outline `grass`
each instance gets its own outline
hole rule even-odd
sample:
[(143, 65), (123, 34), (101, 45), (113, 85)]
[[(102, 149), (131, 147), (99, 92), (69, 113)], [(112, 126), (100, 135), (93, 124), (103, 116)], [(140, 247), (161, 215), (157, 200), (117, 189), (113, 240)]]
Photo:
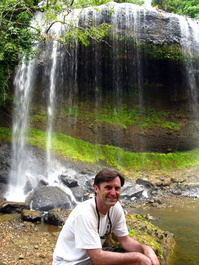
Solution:
[[(180, 152), (164, 154), (156, 153), (135, 153), (123, 151), (122, 149), (116, 147), (105, 145), (94, 145), (90, 143), (82, 141), (60, 133), (54, 132), (52, 135), (52, 140), (51, 149), (54, 154), (61, 155), (63, 159), (70, 159), (82, 161), (87, 162), (93, 164), (102, 161), (108, 165), (114, 167), (118, 169), (126, 172), (128, 171), (145, 169), (148, 170), (172, 170), (183, 169), (192, 167), (199, 166), (199, 151), (198, 149), (186, 152)], [(28, 135), (27, 139), (27, 143), (34, 145), (44, 150), (46, 149), (46, 141), (47, 137), (46, 133), (40, 130), (36, 130), (30, 129)], [(0, 142), (11, 142), (11, 130), (6, 128), (0, 128)]]

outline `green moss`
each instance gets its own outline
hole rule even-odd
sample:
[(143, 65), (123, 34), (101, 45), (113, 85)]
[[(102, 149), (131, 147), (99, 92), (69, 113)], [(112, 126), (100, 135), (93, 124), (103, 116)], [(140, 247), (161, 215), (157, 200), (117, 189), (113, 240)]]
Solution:
[[(150, 59), (157, 60), (171, 60), (177, 62), (185, 62), (191, 59), (192, 60), (198, 60), (199, 58), (199, 57), (198, 53), (191, 51), (188, 47), (187, 49), (183, 49), (180, 44), (176, 43), (174, 44), (170, 44), (165, 42), (157, 44), (152, 43), (150, 39), (150, 37), (144, 41), (138, 41), (134, 36), (134, 32), (132, 31), (128, 33), (130, 34), (124, 36), (120, 34), (116, 33), (114, 35), (114, 39), (116, 39), (119, 41), (127, 43), (131, 48), (135, 50), (135, 54), (137, 52), (141, 53), (146, 56)], [(150, 35), (151, 31), (146, 32)]]
[(140, 44), (140, 46), (142, 49), (143, 53), (145, 53), (149, 58), (159, 60), (163, 60), (168, 59), (166, 60), (181, 61), (185, 61), (185, 55), (183, 50), (182, 52), (182, 49), (179, 44), (168, 45), (167, 43), (164, 43), (160, 45), (155, 45), (150, 43), (146, 43), (144, 44)]
[(125, 129), (127, 126), (136, 126), (141, 128), (146, 129), (150, 127), (155, 127), (164, 128), (176, 131), (180, 130), (182, 124), (173, 123), (175, 122), (166, 121), (170, 116), (175, 117), (175, 114), (170, 112), (162, 111), (158, 111), (152, 108), (144, 110), (140, 110), (137, 105), (133, 108), (129, 108), (124, 104), (117, 108), (116, 108), (109, 105), (107, 108), (100, 108), (96, 111), (88, 111), (85, 106), (82, 105), (78, 108), (73, 108), (75, 109), (69, 108), (65, 109), (65, 113), (68, 115), (80, 117), (86, 120), (90, 119), (91, 120), (96, 121), (100, 123), (105, 122), (117, 125)]
[(6, 128), (0, 127), (0, 142), (11, 142), (12, 133), (10, 129)]
[(151, 246), (159, 257), (160, 261), (166, 258), (166, 254), (167, 256), (165, 245), (166, 247), (169, 243), (171, 250), (174, 243), (174, 240), (171, 233), (169, 237), (158, 227), (153, 224), (147, 219), (145, 215), (137, 214), (131, 214), (126, 216), (127, 225), (129, 229), (129, 235), (140, 242), (141, 243)]
[(47, 120), (47, 116), (37, 115), (35, 115), (31, 117), (31, 121), (36, 122), (46, 122)]
[[(82, 141), (60, 133), (52, 133), (52, 142), (51, 146), (52, 152), (56, 155), (60, 155), (65, 159), (71, 159), (78, 160), (86, 162), (93, 164), (102, 161), (108, 165), (117, 168), (123, 172), (127, 172), (144, 169), (153, 170), (157, 170), (182, 169), (192, 167), (199, 166), (199, 151), (198, 149), (187, 152), (179, 152), (166, 154), (152, 153), (138, 153), (126, 152), (119, 148), (111, 146), (105, 145), (94, 145), (90, 143)], [(47, 135), (45, 132), (38, 130), (29, 130), (29, 133), (27, 137), (27, 142), (40, 148), (44, 150), (46, 149), (46, 145)], [(0, 142), (11, 142), (11, 130), (4, 128), (0, 128)]]
[[(144, 169), (153, 170), (161, 170), (182, 169), (192, 167), (199, 166), (199, 151), (198, 149), (187, 152), (179, 152), (166, 154), (152, 153), (138, 153), (126, 152), (119, 148), (111, 146), (105, 145), (94, 145), (90, 143), (82, 141), (66, 135), (59, 133), (52, 133), (52, 141), (51, 148), (52, 152), (56, 155), (62, 156), (63, 159), (69, 159), (78, 160), (86, 162), (93, 164), (102, 161), (108, 165), (117, 168), (123, 172), (127, 172)], [(27, 137), (27, 142), (40, 148), (44, 150), (46, 149), (46, 145), (47, 135), (45, 132), (38, 130), (29, 130), (29, 133)], [(6, 128), (0, 128), (0, 142), (11, 142), (11, 130)]]

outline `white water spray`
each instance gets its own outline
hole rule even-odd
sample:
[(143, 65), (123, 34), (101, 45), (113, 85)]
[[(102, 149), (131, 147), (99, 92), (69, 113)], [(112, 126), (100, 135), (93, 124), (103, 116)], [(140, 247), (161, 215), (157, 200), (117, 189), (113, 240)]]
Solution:
[(194, 58), (198, 56), (199, 54), (199, 23), (196, 23), (196, 21), (192, 19), (181, 16), (179, 17), (179, 21), (181, 32), (181, 41), (182, 51), (186, 59), (184, 63), (185, 73), (185, 78), (190, 96), (190, 101), (192, 101), (190, 105), (192, 114), (195, 119), (198, 120), (198, 111), (199, 107), (198, 102), (198, 98), (197, 77), (197, 72), (193, 69), (197, 69), (197, 67), (194, 63)]
[(146, 8), (151, 8), (151, 6), (152, 0), (145, 0), (144, 2), (144, 6), (148, 7)]
[[(52, 64), (50, 72), (50, 79), (49, 98), (47, 110), (48, 116), (47, 141), (46, 146), (47, 166), (47, 176), (49, 183), (52, 183), (54, 180), (54, 175), (53, 177), (50, 173), (50, 166), (52, 162), (51, 151), (52, 137), (52, 133), (54, 114), (55, 101), (56, 93), (56, 82), (57, 58), (57, 51), (59, 43), (57, 41), (53, 41), (52, 46), (51, 58)], [(55, 34), (59, 34), (60, 30), (61, 29), (59, 24), (57, 24), (55, 30), (52, 32)]]
[[(30, 103), (32, 94), (32, 90), (34, 82), (34, 76), (35, 60), (30, 61), (27, 65), (24, 58), (18, 68), (14, 81), (15, 90), (14, 111), (13, 119), (12, 140), (12, 148), (11, 167), (10, 174), (9, 178), (10, 182), (9, 188), (6, 196), (8, 200), (14, 200), (23, 201), (25, 198), (24, 189), (27, 179), (32, 179), (31, 173), (27, 171), (27, 160), (30, 160), (31, 158), (28, 153), (26, 142), (26, 138), (28, 137), (28, 132), (27, 130), (29, 122), (29, 115)], [(36, 13), (35, 19), (32, 23), (32, 27), (36, 27), (41, 19), (41, 13)], [(32, 186), (36, 180), (33, 177)]]

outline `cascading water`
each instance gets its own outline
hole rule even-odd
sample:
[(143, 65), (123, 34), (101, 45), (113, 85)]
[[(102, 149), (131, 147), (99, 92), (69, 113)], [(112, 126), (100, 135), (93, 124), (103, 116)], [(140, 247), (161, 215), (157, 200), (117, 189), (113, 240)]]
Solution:
[[(52, 137), (53, 123), (54, 115), (54, 109), (56, 93), (57, 69), (58, 60), (57, 59), (57, 52), (59, 44), (59, 42), (55, 41), (53, 41), (51, 45), (52, 45), (51, 56), (50, 60), (52, 61), (51, 64), (50, 74), (49, 89), (49, 98), (47, 108), (48, 119), (47, 132), (46, 154), (47, 156), (47, 178), (50, 184), (54, 182), (54, 177), (52, 173), (52, 176), (50, 170), (50, 166), (52, 163), (51, 149)], [(58, 36), (60, 35), (61, 31), (61, 26), (58, 22), (53, 28), (50, 33), (54, 34)]]
[(198, 89), (197, 91), (198, 86), (197, 82), (199, 65), (195, 59), (196, 58), (198, 57), (199, 53), (199, 21), (198, 24), (193, 20), (192, 19), (181, 16), (179, 17), (179, 21), (181, 32), (181, 45), (185, 60), (184, 65), (185, 79), (190, 97), (189, 96), (190, 102), (190, 110), (192, 113), (195, 120), (197, 121), (196, 126), (199, 121), (198, 118), (198, 112), (199, 108), (198, 99)]
[[(28, 116), (29, 116), (31, 98), (32, 96), (32, 89), (34, 82), (34, 78), (35, 60), (33, 60), (27, 64), (24, 59), (19, 66), (14, 80), (15, 92), (13, 123), (12, 138), (12, 152), (11, 167), (9, 179), (10, 179), (10, 183), (7, 195), (7, 200), (15, 200), (24, 201), (25, 198), (24, 187), (28, 179), (33, 185), (38, 183), (36, 176), (32, 176), (32, 172), (27, 172), (27, 161), (31, 159), (31, 155), (28, 150), (26, 142), (26, 137), (28, 137), (28, 133), (27, 130), (29, 122)], [(31, 23), (34, 28), (38, 23), (41, 18), (41, 14), (37, 13), (35, 20)]]
[(27, 130), (28, 116), (31, 94), (31, 88), (33, 81), (31, 80), (35, 77), (33, 75), (34, 61), (27, 67), (24, 62), (16, 74), (15, 81), (15, 88), (16, 86), (15, 95), (15, 108), (13, 125), (12, 140), (12, 160), (10, 176), (10, 182), (8, 194), (8, 200), (16, 198), (14, 194), (18, 194), (17, 199), (24, 201), (24, 193), (21, 191), (24, 186), (24, 181), (27, 177), (26, 175), (27, 173), (25, 169), (25, 161), (27, 157), (26, 143), (25, 143), (27, 135)]
[[(114, 26), (107, 43), (94, 43), (89, 47), (83, 47), (80, 43), (74, 42), (72, 47), (63, 46), (54, 41), (44, 44), (39, 44), (40, 55), (28, 64), (22, 63), (15, 78), (16, 96), (16, 106), (20, 108), (15, 113), (13, 129), (13, 155), (10, 182), (10, 190), (7, 198), (17, 200), (25, 199), (24, 188), (29, 180), (33, 189), (43, 177), (51, 185), (57, 185), (59, 173), (66, 169), (58, 164), (58, 171), (51, 156), (52, 136), (53, 131), (57, 131), (77, 137), (86, 136), (84, 130), (89, 128), (78, 128), (84, 123), (73, 114), (79, 108), (88, 104), (88, 108), (94, 106), (91, 110), (97, 116), (102, 111), (102, 107), (114, 105), (114, 115), (123, 105), (127, 106), (126, 112), (135, 105), (139, 105), (141, 111), (145, 109), (146, 105), (155, 105), (159, 106), (166, 97), (157, 97), (158, 93), (152, 91), (154, 84), (159, 82), (158, 74), (150, 69), (154, 67), (154, 59), (150, 61), (145, 54), (145, 50), (141, 48), (144, 41), (150, 39), (149, 44), (154, 43), (160, 46), (174, 35), (174, 30), (170, 25), (174, 22), (170, 19), (175, 19), (179, 25), (181, 17), (176, 15), (167, 15), (150, 8), (150, 4), (145, 2), (145, 6), (141, 7), (129, 3), (105, 5), (93, 10), (88, 8), (81, 13), (73, 13), (77, 18), (75, 22), (83, 28), (89, 20), (96, 24), (106, 21)], [(30, 105), (33, 109), (36, 104), (38, 108), (45, 107), (46, 111), (47, 125), (42, 124), (42, 129), (47, 131), (46, 154), (46, 168), (42, 167), (35, 172), (35, 168), (31, 167), (31, 173), (27, 171), (27, 161), (31, 158), (27, 151), (27, 145), (25, 140), (26, 130), (29, 124), (28, 119)], [(112, 134), (112, 140), (107, 144), (129, 149), (131, 139), (124, 136), (126, 128), (120, 133), (115, 130), (109, 131), (109, 126), (106, 132)], [(186, 30), (182, 30), (185, 35), (182, 39), (198, 43), (198, 24), (194, 21), (185, 19)], [(102, 136), (96, 117), (95, 123), (88, 126), (94, 133), (94, 144), (107, 143)], [(140, 133), (137, 143), (137, 150), (147, 150), (143, 139), (144, 134)], [(59, 35), (63, 30), (59, 24), (55, 24), (51, 33)], [(193, 71), (187, 70), (187, 80), (193, 80)], [(193, 91), (192, 86), (196, 87), (198, 73), (194, 73), (195, 84), (188, 87)], [(168, 91), (168, 81), (164, 76), (162, 83), (166, 81), (165, 90)], [(171, 90), (173, 94), (173, 80), (171, 80)], [(153, 18), (155, 22), (149, 25), (149, 21)], [(159, 22), (163, 28), (155, 27)], [(176, 43), (182, 36), (176, 36)], [(23, 194), (23, 199), (19, 198), (18, 194)], [(136, 146), (132, 146), (131, 150), (136, 150)], [(162, 84), (157, 89), (162, 89)], [(22, 112), (22, 116), (16, 113)], [(87, 137), (85, 141), (91, 140)], [(159, 71), (158, 67), (154, 70)], [(20, 145), (17, 135), (20, 139)]]
[[(27, 139), (28, 135), (30, 110), (32, 101), (32, 95), (36, 85), (35, 82), (35, 78), (37, 74), (37, 68), (40, 58), (36, 57), (27, 63), (25, 57), (19, 66), (14, 80), (15, 94), (13, 121), (12, 140), (12, 148), (11, 167), (9, 179), (10, 179), (10, 184), (6, 196), (7, 200), (24, 201), (29, 191), (38, 185), (39, 181), (43, 179), (52, 185), (57, 181), (58, 182), (57, 178), (59, 174), (63, 172), (63, 168), (60, 163), (51, 157), (51, 148), (54, 113), (54, 109), (56, 94), (56, 78), (58, 69), (57, 64), (62, 61), (57, 59), (60, 45), (58, 41), (52, 41), (48, 46), (47, 51), (50, 52), (50, 67), (46, 67), (46, 76), (49, 77), (49, 98), (47, 104), (47, 113), (48, 119), (46, 131), (47, 135), (46, 148), (46, 162), (41, 163), (36, 157), (36, 152), (27, 145)], [(32, 27), (41, 27), (43, 15), (39, 11), (35, 16), (35, 19), (32, 23)], [(56, 23), (49, 32), (58, 36), (60, 35), (63, 28), (60, 23)], [(67, 193), (71, 195), (73, 201), (75, 201), (70, 190), (60, 184), (63, 190), (67, 191)], [(74, 175), (73, 171), (69, 170), (71, 175)], [(36, 48), (40, 49), (38, 44)]]
[(144, 4), (147, 8), (151, 8), (151, 6), (152, 0), (145, 0), (144, 3)]

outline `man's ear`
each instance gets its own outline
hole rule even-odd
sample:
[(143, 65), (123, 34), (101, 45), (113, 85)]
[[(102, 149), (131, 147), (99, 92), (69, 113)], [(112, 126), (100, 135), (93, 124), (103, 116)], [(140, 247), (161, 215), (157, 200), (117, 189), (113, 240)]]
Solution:
[(97, 193), (98, 193), (99, 188), (98, 187), (97, 185), (94, 185), (94, 192)]

